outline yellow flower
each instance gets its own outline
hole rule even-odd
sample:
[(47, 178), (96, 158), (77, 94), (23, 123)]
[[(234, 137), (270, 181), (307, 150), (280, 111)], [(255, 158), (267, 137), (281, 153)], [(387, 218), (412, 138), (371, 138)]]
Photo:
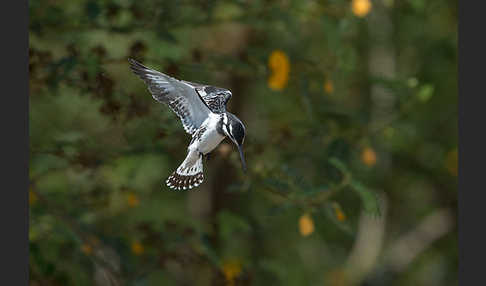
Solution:
[(346, 220), (346, 216), (342, 211), (341, 209), (336, 209), (336, 217), (339, 221), (343, 222), (342, 221)]
[(458, 174), (458, 153), (457, 149), (454, 149), (449, 152), (448, 152), (446, 160), (446, 167), (450, 174), (454, 176), (457, 176)]
[(370, 11), (372, 7), (372, 4), (370, 0), (353, 0), (351, 4), (352, 8), (352, 11), (356, 16), (361, 17), (365, 17)]
[(239, 276), (242, 271), (242, 267), (240, 262), (236, 259), (232, 259), (224, 262), (221, 267), (223, 273), (225, 277), (227, 284), (225, 285), (234, 285), (235, 278)]
[(37, 195), (31, 190), (29, 190), (29, 205), (33, 205), (37, 200)]
[(329, 94), (333, 93), (334, 89), (333, 82), (329, 79), (327, 79), (324, 84), (324, 89), (327, 94)]
[(131, 250), (135, 255), (139, 255), (143, 254), (144, 250), (144, 249), (143, 245), (140, 242), (136, 241), (131, 244)]
[(140, 203), (138, 198), (135, 194), (131, 193), (130, 193), (127, 198), (127, 202), (130, 207), (135, 207), (139, 205), (139, 203)]
[(91, 255), (93, 251), (93, 249), (91, 245), (85, 243), (81, 246), (81, 250), (84, 254), (89, 255)]
[(271, 54), (268, 60), (268, 65), (272, 73), (268, 79), (268, 84), (271, 89), (276, 90), (281, 90), (285, 88), (289, 79), (290, 65), (289, 60), (287, 56), (283, 51), (279, 50), (274, 50)]
[(299, 230), (301, 235), (305, 237), (313, 233), (314, 231), (314, 223), (311, 216), (309, 214), (305, 214), (301, 216), (299, 220)]
[(346, 216), (339, 205), (340, 204), (334, 203), (333, 202), (333, 206), (336, 218), (338, 221), (343, 222), (345, 219), (346, 221)]
[(361, 159), (364, 164), (370, 167), (375, 165), (377, 160), (377, 157), (375, 152), (372, 148), (368, 147), (366, 147), (363, 151), (361, 155)]

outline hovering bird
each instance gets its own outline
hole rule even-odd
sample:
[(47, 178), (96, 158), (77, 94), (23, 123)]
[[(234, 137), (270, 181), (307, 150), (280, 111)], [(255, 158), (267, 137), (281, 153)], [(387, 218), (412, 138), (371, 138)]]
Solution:
[(184, 161), (167, 179), (166, 183), (169, 188), (177, 190), (188, 190), (200, 185), (204, 181), (202, 157), (214, 150), (224, 138), (228, 137), (238, 148), (243, 168), (246, 172), (246, 165), (242, 148), (245, 137), (245, 126), (237, 117), (226, 110), (226, 105), (232, 95), (231, 91), (222, 88), (179, 80), (145, 66), (133, 59), (129, 59), (131, 70), (146, 83), (153, 98), (159, 102), (166, 103), (179, 118), (186, 132), (193, 136), (187, 149), (188, 153)]

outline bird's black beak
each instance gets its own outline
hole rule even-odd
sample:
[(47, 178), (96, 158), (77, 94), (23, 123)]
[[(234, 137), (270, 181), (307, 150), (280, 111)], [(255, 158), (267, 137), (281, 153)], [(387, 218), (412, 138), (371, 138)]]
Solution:
[(241, 145), (237, 144), (240, 156), (240, 157), (242, 164), (242, 165), (243, 170), (246, 174), (247, 168), (243, 152), (242, 147)]

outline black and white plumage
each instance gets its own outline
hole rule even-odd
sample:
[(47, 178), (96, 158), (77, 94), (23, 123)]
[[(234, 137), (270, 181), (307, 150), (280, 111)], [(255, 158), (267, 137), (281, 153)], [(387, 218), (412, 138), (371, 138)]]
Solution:
[(204, 179), (202, 158), (218, 146), (226, 136), (237, 145), (244, 170), (246, 170), (246, 165), (243, 154), (242, 147), (245, 136), (245, 128), (242, 122), (234, 115), (226, 111), (226, 105), (233, 94), (226, 89), (177, 79), (147, 67), (132, 59), (129, 59), (131, 70), (146, 83), (153, 98), (159, 102), (166, 103), (179, 118), (186, 132), (192, 135), (192, 139), (187, 149), (188, 153), (181, 165), (165, 180), (168, 187), (178, 190), (187, 190), (200, 185)]
[(226, 105), (232, 95), (229, 90), (212, 86), (206, 86), (189, 82), (185, 82), (194, 86), (196, 91), (201, 97), (207, 105), (210, 110), (214, 113), (221, 114), (226, 112)]

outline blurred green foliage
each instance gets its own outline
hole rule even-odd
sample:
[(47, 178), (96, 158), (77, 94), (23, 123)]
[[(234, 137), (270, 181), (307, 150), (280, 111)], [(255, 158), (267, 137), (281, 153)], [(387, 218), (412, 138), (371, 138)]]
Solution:
[[(30, 0), (29, 4), (30, 72), (30, 285), (441, 285), (457, 285), (457, 242), (455, 220), (457, 205), (457, 2), (438, 0), (371, 1), (369, 6), (346, 0), (299, 1), (249, 0), (230, 1), (92, 0), (52, 1)], [(238, 154), (229, 142), (223, 141), (205, 164), (205, 183), (198, 189), (187, 192), (168, 191), (163, 182), (182, 161), (190, 139), (171, 110), (153, 100), (145, 86), (128, 68), (129, 56), (177, 78), (229, 88), (234, 93), (228, 108), (246, 123), (247, 133), (244, 147), (249, 169), (247, 175), (241, 172)], [(444, 224), (427, 224), (429, 218), (445, 208), (453, 217), (443, 217)], [(381, 74), (372, 71), (382, 65), (395, 67)], [(410, 245), (404, 237), (415, 237), (420, 245)], [(387, 103), (378, 96), (380, 91), (388, 96)]]

